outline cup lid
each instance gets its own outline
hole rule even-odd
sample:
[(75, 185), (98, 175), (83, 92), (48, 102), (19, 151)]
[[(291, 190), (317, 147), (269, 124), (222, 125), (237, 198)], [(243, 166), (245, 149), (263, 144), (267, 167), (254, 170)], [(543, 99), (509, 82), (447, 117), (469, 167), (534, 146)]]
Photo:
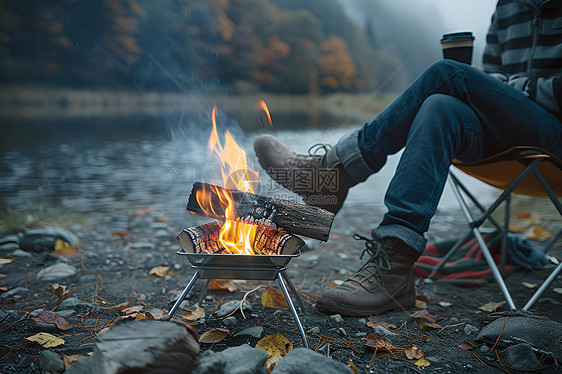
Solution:
[(475, 39), (471, 32), (454, 32), (456, 33), (452, 33), (444, 34), (441, 40), (441, 42), (449, 42), (458, 41), (473, 40)]

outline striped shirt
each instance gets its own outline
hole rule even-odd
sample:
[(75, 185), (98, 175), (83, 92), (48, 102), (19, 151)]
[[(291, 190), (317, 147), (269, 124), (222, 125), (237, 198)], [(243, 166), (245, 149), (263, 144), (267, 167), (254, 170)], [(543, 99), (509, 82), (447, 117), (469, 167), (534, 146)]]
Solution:
[(483, 59), (485, 71), (505, 81), (513, 87), (527, 92), (536, 102), (555, 114), (560, 115), (562, 106), (561, 88), (562, 84), (562, 49), (562, 0), (551, 0), (543, 1), (538, 7), (535, 0), (499, 0), (487, 36), (487, 43)]

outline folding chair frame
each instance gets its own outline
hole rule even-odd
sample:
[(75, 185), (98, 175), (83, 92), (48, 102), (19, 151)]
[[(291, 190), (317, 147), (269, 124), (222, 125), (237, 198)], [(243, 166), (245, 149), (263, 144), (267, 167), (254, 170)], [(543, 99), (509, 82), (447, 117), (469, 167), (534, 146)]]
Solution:
[[(562, 217), (562, 205), (537, 165), (548, 158), (547, 154), (542, 157), (538, 157), (532, 158), (526, 167), (487, 209), (471, 194), (466, 186), (450, 171), (448, 180), (468, 222), (471, 230), (462, 238), (449, 251), (428, 277), (429, 281), (461, 247), (473, 235), (475, 237), (487, 263), (491, 270), (495, 280), (501, 290), (510, 309), (517, 309), (500, 271), (504, 271), (507, 255), (507, 235), (509, 231), (510, 201), (511, 194), (524, 179), (532, 172), (540, 183), (546, 193)], [(491, 253), (485, 242), (480, 229), (483, 223), (488, 220), (501, 232), (502, 238), (501, 243), (500, 270), (496, 264)], [(536, 301), (550, 285), (562, 270), (562, 261), (536, 291), (522, 309), (529, 310)], [(503, 228), (491, 215), (501, 204), (505, 202), (505, 214)], [(481, 215), (475, 219), (470, 210), (465, 197), (469, 199), (480, 210)], [(562, 228), (552, 239), (544, 249), (546, 253), (562, 234)]]

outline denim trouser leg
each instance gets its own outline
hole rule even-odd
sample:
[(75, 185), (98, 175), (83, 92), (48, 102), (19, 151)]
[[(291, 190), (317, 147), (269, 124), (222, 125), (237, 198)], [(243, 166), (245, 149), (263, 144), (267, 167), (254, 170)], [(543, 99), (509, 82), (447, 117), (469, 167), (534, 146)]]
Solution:
[(555, 116), (536, 104), (522, 93), (491, 77), (464, 64), (444, 59), (432, 65), (407, 89), (375, 119), (358, 130), (342, 138), (338, 144), (338, 153), (347, 172), (358, 181), (363, 181), (383, 166), (388, 155), (405, 148), (394, 177), (387, 191), (385, 201), (388, 211), (376, 232), (382, 237), (398, 237), (421, 253), (425, 247), (424, 234), (434, 214), (445, 184), (448, 170), (453, 158), (469, 161), (480, 159), (507, 149), (515, 145), (537, 145), (562, 157), (562, 124)]

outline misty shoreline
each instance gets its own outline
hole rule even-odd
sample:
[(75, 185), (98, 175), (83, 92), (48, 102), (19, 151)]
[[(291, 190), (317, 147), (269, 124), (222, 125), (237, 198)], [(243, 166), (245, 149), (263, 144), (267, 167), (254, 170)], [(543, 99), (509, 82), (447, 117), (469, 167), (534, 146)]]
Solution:
[(174, 114), (196, 115), (209, 112), (215, 104), (222, 110), (234, 114), (257, 113), (256, 104), (261, 100), (265, 100), (272, 114), (289, 112), (326, 113), (346, 121), (361, 120), (372, 117), (378, 113), (395, 98), (397, 94), (385, 93), (359, 94), (340, 93), (328, 95), (293, 95), (265, 93), (235, 94), (178, 93), (146, 92), (60, 88), (0, 86), (0, 118), (9, 120), (20, 121), (69, 119), (123, 117), (144, 115), (151, 116)]

